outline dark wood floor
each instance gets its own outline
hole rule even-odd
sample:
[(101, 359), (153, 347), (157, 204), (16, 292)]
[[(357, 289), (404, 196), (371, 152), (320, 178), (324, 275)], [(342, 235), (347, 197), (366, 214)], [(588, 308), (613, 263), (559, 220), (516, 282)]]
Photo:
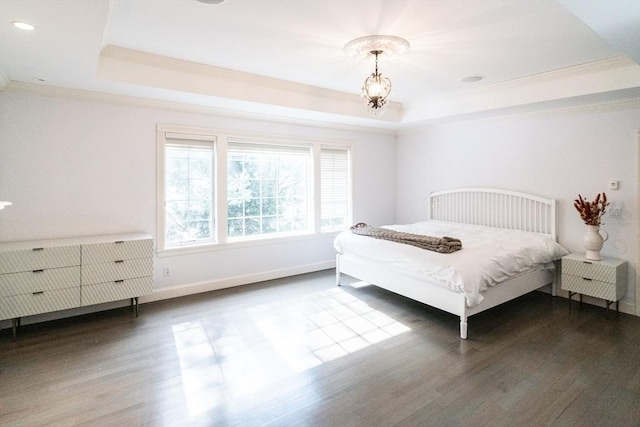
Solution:
[(468, 341), (458, 339), (458, 318), (374, 287), (334, 286), (333, 270), (211, 293), (142, 305), (137, 320), (128, 308), (20, 327), (17, 343), (12, 342), (9, 329), (0, 333), (0, 426), (70, 425), (167, 426), (271, 425), (276, 426), (368, 426), (481, 425), (640, 426), (640, 318), (622, 314), (606, 321), (604, 309), (575, 303), (570, 313), (567, 300), (536, 292), (470, 318)]

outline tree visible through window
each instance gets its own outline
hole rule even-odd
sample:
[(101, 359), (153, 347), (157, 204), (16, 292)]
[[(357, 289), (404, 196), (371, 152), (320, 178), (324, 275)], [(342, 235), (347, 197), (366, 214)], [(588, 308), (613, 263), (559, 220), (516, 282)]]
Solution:
[(286, 137), (275, 139), (261, 135), (241, 137), (205, 129), (193, 129), (182, 126), (158, 125), (158, 246), (160, 250), (270, 237), (306, 234), (341, 230), (349, 226), (351, 207), (351, 150), (349, 144), (317, 142)]
[(309, 230), (309, 221), (310, 149), (302, 147), (233, 143), (228, 147), (227, 204), (227, 230), (229, 238), (270, 234), (296, 232)]
[(214, 236), (213, 211), (213, 144), (195, 144), (191, 141), (169, 140), (166, 145), (165, 156), (165, 239), (166, 245), (171, 246), (200, 242), (212, 241)]

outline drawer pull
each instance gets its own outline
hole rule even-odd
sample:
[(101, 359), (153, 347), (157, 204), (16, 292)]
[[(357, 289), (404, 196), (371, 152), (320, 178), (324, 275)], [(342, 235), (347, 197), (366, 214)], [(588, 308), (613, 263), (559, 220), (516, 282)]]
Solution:
[(115, 263), (117, 264), (124, 263), (124, 260), (116, 260)]
[(587, 278), (583, 277), (583, 280), (589, 281), (593, 281), (592, 280), (591, 278)]
[(37, 270), (33, 270), (32, 273), (41, 273), (45, 271), (43, 269), (39, 269)]
[(124, 282), (124, 280), (120, 279), (122, 280), (115, 280), (114, 283), (119, 284)]
[(42, 251), (45, 249), (41, 247), (38, 248), (33, 248), (32, 251)]
[(583, 263), (587, 264), (592, 265), (592, 262), (588, 261), (583, 261)]
[(125, 242), (123, 241), (116, 241), (113, 243), (118, 244), (122, 244)]
[(32, 295), (39, 295), (44, 294), (44, 291), (36, 291), (38, 292), (33, 292)]

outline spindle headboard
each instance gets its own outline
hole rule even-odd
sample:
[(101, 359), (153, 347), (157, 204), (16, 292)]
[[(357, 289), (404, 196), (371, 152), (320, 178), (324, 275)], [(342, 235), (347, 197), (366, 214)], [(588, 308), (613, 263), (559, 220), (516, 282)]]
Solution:
[(549, 235), (556, 241), (556, 199), (549, 199), (524, 193), (491, 188), (464, 188), (434, 192), (428, 196), (428, 219), (488, 226), (499, 228), (513, 229)]

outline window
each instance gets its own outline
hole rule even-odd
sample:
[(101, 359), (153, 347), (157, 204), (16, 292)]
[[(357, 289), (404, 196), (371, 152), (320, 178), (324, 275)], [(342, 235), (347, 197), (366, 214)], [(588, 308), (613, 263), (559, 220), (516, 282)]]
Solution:
[(351, 203), (350, 148), (348, 144), (333, 143), (329, 145), (319, 142), (288, 138), (272, 138), (239, 136), (211, 130), (162, 125), (158, 125), (158, 246), (160, 250), (198, 246), (217, 245), (236, 241), (336, 231), (346, 228), (350, 222)]
[(227, 229), (229, 240), (237, 237), (306, 231), (310, 231), (310, 192), (311, 151), (309, 147), (265, 145), (237, 142), (230, 142), (228, 146), (227, 191)]
[(188, 139), (183, 136), (168, 134), (166, 138), (164, 153), (164, 240), (166, 246), (178, 246), (195, 243), (206, 243), (214, 241), (214, 190), (213, 186), (214, 166), (214, 150), (213, 141), (199, 140), (192, 136)]

